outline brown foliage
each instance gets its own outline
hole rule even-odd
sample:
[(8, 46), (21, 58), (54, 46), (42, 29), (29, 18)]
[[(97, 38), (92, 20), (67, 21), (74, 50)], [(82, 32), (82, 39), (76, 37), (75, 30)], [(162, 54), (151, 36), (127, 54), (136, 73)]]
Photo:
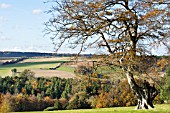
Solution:
[(96, 108), (104, 108), (111, 107), (113, 104), (113, 100), (112, 96), (108, 93), (104, 92), (105, 93), (101, 93), (97, 98), (98, 98), (97, 101)]
[(137, 104), (136, 98), (134, 94), (130, 88), (128, 84), (127, 86), (128, 83), (127, 80), (122, 81), (116, 88), (115, 88), (113, 92), (114, 96), (113, 104), (115, 104), (112, 106), (132, 106)]
[(25, 96), (21, 94), (15, 95), (6, 94), (4, 97), (4, 102), (2, 104), (2, 109), (7, 109), (8, 112), (9, 110), (12, 111), (16, 112), (19, 111), (17, 112), (22, 111), (41, 111), (50, 106), (53, 106), (55, 102), (55, 100), (53, 99), (40, 99), (40, 100), (35, 96), (34, 95), (30, 96)]

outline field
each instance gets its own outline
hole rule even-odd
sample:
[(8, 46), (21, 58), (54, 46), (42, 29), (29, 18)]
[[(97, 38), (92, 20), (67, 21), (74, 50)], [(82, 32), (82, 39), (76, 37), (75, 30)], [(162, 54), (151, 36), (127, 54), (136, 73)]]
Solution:
[[(1, 77), (6, 76), (10, 76), (12, 75), (12, 71), (11, 70), (15, 68), (17, 71), (19, 73), (26, 69), (29, 69), (34, 72), (36, 77), (48, 77), (57, 76), (63, 78), (73, 78), (75, 77), (74, 72), (76, 66), (79, 65), (93, 66), (92, 61), (94, 59), (88, 59), (82, 58), (79, 59), (79, 62), (75, 63), (73, 58), (69, 57), (51, 57), (47, 58), (41, 57), (35, 57), (37, 58), (32, 58), (26, 59), (23, 61), (15, 64), (1, 65), (3, 62), (12, 60), (15, 58), (0, 58), (0, 75)], [(110, 69), (110, 68), (106, 66), (103, 66), (97, 69), (98, 74), (99, 73), (101, 73), (105, 75), (110, 75), (108, 74), (114, 73), (115, 75), (115, 70), (119, 70), (117, 68), (113, 69)], [(50, 70), (50, 68), (54, 68), (64, 62), (65, 62), (64, 64), (59, 67), (60, 68)], [(83, 59), (83, 61), (81, 60)], [(84, 61), (85, 59), (85, 63)]]
[[(52, 111), (48, 111), (50, 112), (45, 111), (41, 112), (43, 111), (35, 112), (28, 112), (31, 113), (170, 113), (170, 105), (168, 104), (160, 104), (162, 105), (157, 105), (156, 104), (155, 109), (151, 110), (132, 110), (136, 107), (120, 107), (108, 108), (94, 109), (76, 110), (66, 110)], [(12, 112), (15, 113), (29, 113), (27, 112)]]
[[(35, 76), (42, 76), (46, 77), (51, 76), (58, 76), (64, 78), (62, 77), (67, 78), (73, 78), (74, 76), (74, 74), (73, 73), (75, 68), (70, 66), (65, 65), (61, 65), (60, 67), (55, 70), (49, 70), (49, 68), (53, 68), (62, 63), (63, 62), (67, 62), (71, 61), (71, 58), (69, 57), (62, 57), (46, 58), (40, 57), (38, 58), (30, 58), (16, 64), (4, 65), (0, 65), (0, 76), (5, 76), (12, 75), (12, 74), (11, 70), (15, 68), (16, 70), (17, 68), (17, 72), (21, 72), (26, 69), (29, 69), (35, 73)], [(7, 59), (0, 59), (1, 63), (5, 61), (8, 61)], [(8, 59), (10, 60), (12, 58)]]

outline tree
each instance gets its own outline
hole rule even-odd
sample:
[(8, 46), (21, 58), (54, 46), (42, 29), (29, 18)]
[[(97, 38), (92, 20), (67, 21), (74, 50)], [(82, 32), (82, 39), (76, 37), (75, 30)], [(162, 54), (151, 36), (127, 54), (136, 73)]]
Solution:
[(11, 69), (12, 74), (15, 75), (17, 73), (17, 69), (15, 68), (13, 69)]
[(170, 102), (170, 65), (168, 68), (167, 66), (165, 78), (163, 81), (164, 85), (163, 83), (163, 87), (161, 91), (161, 95), (162, 99), (168, 102), (169, 100)]
[(169, 42), (169, 17), (170, 13), (169, 10), (170, 2), (167, 0), (127, 0), (59, 0), (61, 1), (55, 0), (53, 6), (48, 12), (53, 16), (45, 23), (46, 27), (45, 31), (50, 37), (54, 43), (57, 50), (65, 43), (68, 42), (72, 48), (80, 47), (80, 52), (85, 50), (88, 48), (93, 46), (101, 48), (105, 48), (110, 54), (106, 54), (104, 62), (107, 64), (120, 66), (125, 73), (126, 77), (131, 88), (136, 95), (138, 102), (136, 109), (149, 109), (154, 107), (152, 102), (158, 93), (157, 89), (147, 81), (144, 81), (142, 87), (136, 82), (134, 77), (137, 71), (143, 72), (140, 67), (146, 67), (141, 65), (144, 60), (149, 65), (148, 58), (140, 59), (147, 54), (151, 53), (151, 47), (164, 44), (169, 52), (170, 48), (167, 42)]
[(25, 78), (29, 77), (27, 78), (33, 78), (35, 74), (35, 73), (28, 69), (26, 69), (20, 73), (21, 78), (22, 77), (27, 77)]

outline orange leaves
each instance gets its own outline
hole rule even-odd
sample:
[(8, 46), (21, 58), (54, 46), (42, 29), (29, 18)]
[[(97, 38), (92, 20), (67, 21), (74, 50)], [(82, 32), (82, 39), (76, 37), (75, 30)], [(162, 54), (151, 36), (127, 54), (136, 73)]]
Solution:
[(78, 5), (84, 3), (83, 1), (73, 0), (73, 2), (71, 2), (75, 5)]
[(94, 8), (99, 8), (98, 4), (91, 3), (90, 2), (89, 7)]
[(109, 43), (119, 43), (123, 41), (120, 39), (116, 39), (114, 40), (113, 38), (112, 40), (108, 40)]
[(102, 12), (98, 15), (100, 16), (104, 16), (105, 14), (105, 12)]
[(165, 59), (160, 59), (157, 63), (158, 66), (161, 70), (165, 68), (170, 62), (169, 60), (164, 58)]
[(76, 27), (73, 25), (69, 28), (71, 31), (76, 30)]
[(162, 10), (158, 10), (157, 8), (155, 9), (154, 10), (149, 12), (145, 15), (144, 14), (143, 18), (145, 21), (146, 19), (154, 17), (162, 13), (164, 11)]
[(45, 86), (47, 87), (51, 85), (53, 83), (49, 82), (46, 82)]
[(110, 94), (105, 92), (103, 93), (101, 93), (98, 97), (97, 101), (96, 108), (105, 108), (110, 106), (110, 105), (113, 101), (113, 100)]
[(35, 81), (33, 81), (32, 85), (33, 89), (36, 89), (38, 85), (38, 83), (35, 79)]

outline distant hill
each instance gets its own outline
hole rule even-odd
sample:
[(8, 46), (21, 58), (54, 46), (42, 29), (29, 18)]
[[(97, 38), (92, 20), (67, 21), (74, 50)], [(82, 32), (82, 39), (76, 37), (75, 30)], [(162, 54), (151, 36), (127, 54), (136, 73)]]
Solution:
[[(75, 56), (76, 54), (62, 53), (63, 54), (59, 53), (47, 53), (33, 52), (14, 52), (6, 51), (4, 52), (0, 51), (0, 57), (44, 57), (59, 56), (60, 57), (65, 56), (63, 57)], [(81, 56), (91, 56), (91, 54), (84, 54)]]

